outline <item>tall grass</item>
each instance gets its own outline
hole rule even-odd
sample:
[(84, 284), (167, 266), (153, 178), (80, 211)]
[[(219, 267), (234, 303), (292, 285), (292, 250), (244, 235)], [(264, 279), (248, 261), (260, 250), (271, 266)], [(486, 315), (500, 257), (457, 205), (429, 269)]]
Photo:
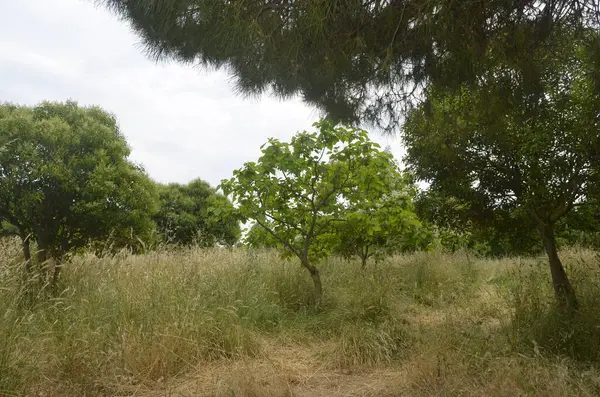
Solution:
[[(554, 313), (546, 266), (535, 259), (480, 260), (461, 252), (453, 255), (436, 252), (399, 256), (362, 271), (359, 264), (334, 258), (320, 265), (325, 293), (321, 306), (314, 308), (311, 279), (295, 261), (283, 261), (275, 252), (221, 249), (160, 251), (138, 256), (124, 253), (111, 257), (78, 256), (65, 266), (58, 288), (51, 293), (32, 294), (24, 289), (18, 247), (7, 243), (0, 264), (0, 395), (35, 395), (110, 396), (122, 391), (125, 386), (151, 389), (167, 379), (175, 379), (222, 361), (243, 362), (271, 357), (276, 346), (293, 346), (310, 352), (311, 359), (330, 371), (402, 368), (406, 384), (398, 385), (416, 395), (440, 395), (439, 390), (457, 390), (474, 381), (474, 392), (486, 390), (485, 374), (500, 373), (499, 363), (522, 361), (521, 366), (532, 365), (525, 360), (535, 360), (541, 372), (560, 360), (569, 375), (585, 365), (592, 375), (576, 385), (567, 383), (562, 390), (593, 392), (600, 359), (600, 273), (597, 259), (592, 252), (567, 252), (566, 259), (581, 301), (582, 310), (567, 320)], [(539, 387), (535, 380), (514, 379), (517, 388)], [(230, 395), (244, 395), (239, 390)]]
[(512, 309), (510, 332), (511, 342), (520, 349), (533, 348), (537, 353), (542, 352), (561, 355), (580, 361), (600, 362), (600, 300), (600, 254), (568, 252), (566, 256), (568, 272), (580, 300), (581, 308), (575, 312), (565, 312), (557, 309), (551, 283), (547, 274), (547, 266), (539, 261), (520, 264), (510, 269), (506, 278), (511, 281), (505, 285), (504, 294)]

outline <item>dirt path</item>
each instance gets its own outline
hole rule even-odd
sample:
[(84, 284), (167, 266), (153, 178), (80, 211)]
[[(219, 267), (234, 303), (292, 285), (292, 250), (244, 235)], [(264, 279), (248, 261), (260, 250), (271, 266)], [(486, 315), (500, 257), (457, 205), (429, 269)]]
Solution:
[(271, 346), (265, 349), (265, 353), (259, 357), (209, 363), (200, 367), (193, 373), (185, 377), (168, 380), (168, 383), (158, 383), (151, 386), (137, 386), (127, 387), (121, 390), (123, 395), (146, 397), (283, 397), (306, 397), (323, 396), (340, 397), (395, 396), (403, 376), (401, 369), (371, 370), (369, 372), (334, 369), (327, 365), (327, 358), (319, 357), (318, 352), (326, 350), (326, 346)]

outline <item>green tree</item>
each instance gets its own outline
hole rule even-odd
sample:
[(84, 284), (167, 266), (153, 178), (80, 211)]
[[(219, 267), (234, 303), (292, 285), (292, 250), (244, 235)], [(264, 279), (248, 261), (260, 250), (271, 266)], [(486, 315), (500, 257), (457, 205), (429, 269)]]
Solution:
[(345, 204), (345, 210), (342, 222), (338, 223), (335, 232), (337, 239), (337, 245), (336, 250), (345, 257), (357, 256), (365, 269), (368, 260), (373, 257), (377, 260), (394, 253), (412, 251), (426, 247), (430, 241), (430, 236), (415, 214), (412, 201), (416, 194), (416, 189), (414, 185), (406, 175), (402, 175), (395, 162), (390, 162), (388, 171), (379, 168), (378, 173), (388, 173), (389, 177), (384, 179), (388, 186), (374, 190), (369, 188), (349, 197)]
[(207, 183), (197, 178), (185, 185), (173, 183), (159, 186), (160, 208), (158, 212), (154, 217), (160, 233), (166, 241), (181, 245), (189, 245), (196, 244), (207, 247), (217, 244), (232, 245), (236, 243), (240, 236), (240, 228), (239, 223), (233, 212), (233, 206), (226, 197), (218, 193)]
[(462, 200), (455, 196), (448, 196), (443, 192), (431, 188), (418, 195), (415, 201), (416, 213), (421, 220), (432, 225), (442, 247), (453, 252), (461, 248), (465, 248), (487, 256), (526, 255), (538, 252), (543, 249), (539, 241), (539, 234), (529, 216), (520, 209), (487, 208), (478, 206), (474, 203)]
[[(222, 0), (95, 0), (113, 10), (141, 36), (147, 53), (156, 60), (171, 59), (216, 68), (224, 68), (233, 75), (239, 92), (252, 95), (268, 91), (285, 98), (300, 94), (304, 100), (342, 121), (370, 121), (384, 128), (395, 129), (403, 113), (400, 105), (411, 98), (416, 86), (430, 81), (447, 86), (454, 86), (463, 81), (473, 81), (498, 61), (505, 61), (528, 73), (530, 81), (539, 79), (530, 62), (535, 49), (545, 46), (551, 34), (567, 28), (598, 28), (600, 17), (599, 0), (488, 0), (466, 1), (430, 0), (340, 0), (322, 1), (263, 0), (226, 1)], [(597, 35), (588, 45), (596, 49), (597, 67), (600, 71), (600, 48)]]
[(157, 199), (153, 183), (140, 168), (127, 160), (130, 151), (114, 117), (98, 107), (79, 107), (74, 101), (63, 103), (44, 102), (34, 107), (0, 104), (0, 139), (10, 141), (10, 150), (0, 151), (0, 221), (10, 225), (9, 229), (21, 237), (26, 266), (29, 271), (31, 261), (30, 240), (37, 243), (37, 262), (41, 264), (50, 258), (55, 260), (53, 281), (58, 277), (61, 262), (65, 255), (94, 241), (101, 241), (112, 235), (116, 244), (125, 245), (147, 237), (154, 228), (151, 216), (156, 209)]
[(544, 60), (536, 64), (543, 78), (533, 85), (527, 76), (509, 64), (500, 65), (492, 70), (475, 86), (465, 87), (458, 93), (448, 93), (434, 88), (428, 93), (430, 100), (410, 113), (404, 127), (404, 139), (408, 149), (407, 162), (418, 177), (431, 182), (434, 189), (469, 203), (470, 209), (475, 215), (519, 210), (539, 230), (548, 257), (555, 292), (560, 303), (573, 307), (577, 306), (575, 294), (557, 253), (555, 230), (556, 223), (580, 203), (599, 180), (600, 162), (600, 96), (592, 76), (597, 72), (585, 47), (565, 36), (557, 36), (552, 48), (539, 50), (532, 58)]
[(561, 243), (572, 246), (580, 246), (596, 250), (600, 250), (600, 203), (596, 200), (588, 198), (581, 205), (576, 207), (560, 221), (560, 230), (557, 234), (557, 238)]
[(262, 155), (257, 162), (246, 163), (243, 168), (234, 171), (234, 178), (222, 181), (221, 187), (226, 194), (231, 194), (242, 218), (253, 220), (277, 240), (286, 254), (296, 256), (302, 265), (310, 274), (314, 283), (316, 300), (320, 300), (322, 293), (321, 279), (316, 262), (328, 256), (332, 249), (332, 235), (335, 231), (335, 224), (344, 220), (344, 201), (368, 190), (373, 196), (375, 191), (385, 191), (387, 174), (378, 170), (388, 170), (393, 159), (391, 155), (380, 150), (378, 145), (368, 140), (367, 131), (336, 126), (327, 120), (314, 124), (318, 131), (314, 133), (304, 132), (295, 135), (289, 144), (272, 138), (261, 148)]

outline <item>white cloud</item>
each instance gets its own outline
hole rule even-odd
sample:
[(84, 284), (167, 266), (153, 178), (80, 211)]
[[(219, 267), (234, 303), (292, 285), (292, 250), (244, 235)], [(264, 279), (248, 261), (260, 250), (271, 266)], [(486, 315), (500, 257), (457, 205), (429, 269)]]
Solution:
[[(132, 148), (132, 159), (144, 165), (151, 176), (161, 182), (184, 182), (199, 177), (215, 185), (245, 162), (256, 159), (261, 145), (271, 136), (286, 140), (297, 132), (309, 128), (318, 116), (318, 112), (296, 100), (280, 101), (266, 96), (259, 99), (245, 99), (236, 95), (227, 75), (223, 72), (202, 71), (197, 68), (172, 63), (156, 65), (144, 56), (137, 37), (132, 33), (127, 25), (105, 10), (94, 6), (91, 0), (19, 0), (0, 3), (0, 100), (24, 104), (34, 104), (44, 100), (64, 100), (71, 98), (82, 104), (96, 104), (114, 113)], [(402, 153), (397, 139), (372, 136), (383, 145), (391, 144), (395, 154)]]

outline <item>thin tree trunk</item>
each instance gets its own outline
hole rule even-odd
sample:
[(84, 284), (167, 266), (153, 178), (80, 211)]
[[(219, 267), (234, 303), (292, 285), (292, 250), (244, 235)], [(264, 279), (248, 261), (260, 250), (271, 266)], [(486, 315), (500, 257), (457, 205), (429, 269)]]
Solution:
[(315, 266), (311, 265), (307, 259), (303, 259), (302, 264), (309, 272), (313, 281), (315, 289), (315, 302), (318, 306), (320, 304), (322, 296), (322, 285), (319, 270)]
[(311, 271), (311, 277), (313, 281), (315, 289), (315, 301), (317, 305), (319, 305), (321, 301), (322, 297), (322, 285), (319, 271), (315, 267), (314, 271)]
[(368, 257), (369, 259), (369, 246), (366, 246), (365, 250), (363, 252), (362, 251), (360, 256), (361, 258), (362, 269), (364, 270), (366, 268)]
[(546, 225), (540, 225), (540, 229), (542, 236), (545, 250), (548, 256), (555, 295), (560, 306), (569, 310), (577, 310), (578, 306), (578, 302), (575, 293), (562, 264), (557, 252), (556, 241), (553, 229), (553, 225)]
[(362, 256), (361, 259), (361, 268), (364, 270), (365, 269), (367, 264), (367, 260), (368, 258), (366, 256)]
[(30, 240), (30, 236), (25, 236), (21, 235), (22, 247), (24, 257), (25, 261), (25, 269), (27, 274), (31, 274), (31, 257)]

